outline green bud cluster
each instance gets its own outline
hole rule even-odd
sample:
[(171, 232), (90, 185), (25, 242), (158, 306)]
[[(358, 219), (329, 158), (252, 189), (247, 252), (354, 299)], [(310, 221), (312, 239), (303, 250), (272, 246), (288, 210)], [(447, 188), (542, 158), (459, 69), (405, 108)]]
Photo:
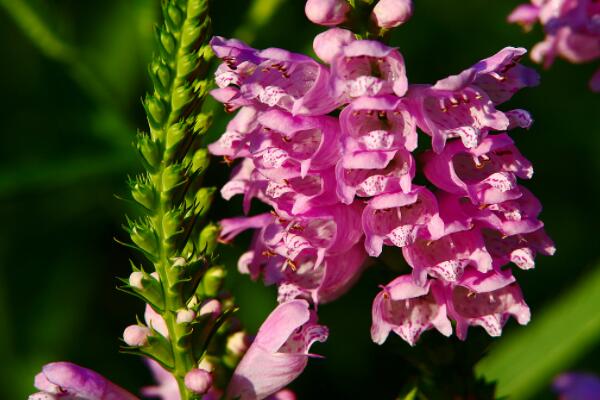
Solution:
[[(148, 69), (154, 88), (142, 101), (148, 119), (149, 133), (139, 132), (135, 144), (147, 172), (129, 180), (132, 199), (142, 207), (145, 214), (140, 220), (128, 220), (125, 228), (131, 239), (129, 246), (139, 250), (148, 260), (155, 272), (151, 273), (132, 264), (134, 272), (129, 280), (124, 280), (123, 289), (143, 299), (165, 320), (168, 331), (168, 339), (149, 326), (150, 332), (147, 343), (138, 347), (125, 347), (124, 351), (151, 357), (173, 373), (179, 384), (182, 399), (196, 398), (183, 384), (185, 374), (204, 360), (220, 357), (210, 349), (222, 343), (233, 330), (230, 316), (234, 309), (232, 299), (223, 295), (222, 285), (226, 275), (224, 267), (212, 264), (219, 230), (217, 225), (204, 222), (216, 189), (202, 186), (202, 179), (209, 163), (208, 151), (202, 147), (202, 139), (212, 121), (211, 115), (202, 112), (202, 106), (210, 85), (207, 74), (212, 55), (208, 42), (210, 35), (210, 19), (208, 13), (208, 0), (162, 0), (164, 24), (155, 28), (156, 54)], [(203, 313), (202, 304), (219, 298), (218, 315)]]

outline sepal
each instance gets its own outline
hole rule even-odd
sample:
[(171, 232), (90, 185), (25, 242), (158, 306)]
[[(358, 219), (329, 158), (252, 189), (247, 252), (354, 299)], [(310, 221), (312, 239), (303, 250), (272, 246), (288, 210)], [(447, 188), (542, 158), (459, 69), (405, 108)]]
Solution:
[(146, 112), (148, 122), (152, 129), (160, 129), (162, 125), (166, 120), (167, 116), (167, 110), (166, 106), (163, 101), (156, 96), (152, 95), (147, 95), (143, 102), (143, 105)]
[(147, 175), (141, 175), (134, 179), (130, 180), (129, 183), (130, 188), (133, 199), (139, 204), (148, 210), (148, 211), (153, 212), (157, 205), (157, 194), (155, 189)]
[(128, 219), (128, 226), (126, 229), (130, 235), (132, 242), (145, 252), (151, 255), (156, 259), (158, 255), (158, 236), (155, 231), (150, 220), (148, 219), (144, 221), (134, 222)]
[(161, 156), (160, 151), (159, 144), (153, 140), (150, 136), (139, 131), (136, 142), (136, 146), (141, 156), (142, 160), (148, 169), (155, 171), (160, 165), (161, 161)]

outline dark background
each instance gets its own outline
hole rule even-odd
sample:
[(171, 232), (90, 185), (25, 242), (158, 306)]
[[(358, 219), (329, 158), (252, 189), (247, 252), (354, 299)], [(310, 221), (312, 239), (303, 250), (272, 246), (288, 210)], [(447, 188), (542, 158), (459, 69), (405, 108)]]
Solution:
[[(140, 98), (150, 86), (145, 70), (153, 49), (152, 26), (160, 20), (158, 0), (98, 1), (60, 0), (0, 0), (0, 335), (0, 399), (21, 399), (33, 391), (32, 378), (44, 363), (67, 359), (93, 369), (133, 391), (152, 381), (139, 359), (118, 353), (120, 333), (144, 308), (137, 300), (115, 290), (117, 276), (128, 277), (130, 252), (113, 241), (113, 237), (125, 238), (120, 224), (136, 210), (113, 196), (126, 193), (125, 178), (141, 168), (131, 145), (136, 129), (147, 129)], [(529, 131), (516, 131), (512, 136), (537, 170), (532, 181), (525, 183), (544, 203), (543, 219), (559, 250), (554, 257), (538, 257), (536, 270), (517, 274), (535, 319), (539, 312), (549, 316), (564, 294), (592, 275), (598, 260), (598, 202), (600, 175), (600, 94), (593, 94), (586, 87), (595, 65), (572, 65), (559, 60), (549, 71), (542, 71), (542, 84), (537, 88), (524, 90), (502, 109), (526, 108), (537, 121)], [(303, 398), (394, 398), (413, 372), (407, 360), (429, 346), (447, 345), (459, 360), (493, 342), (472, 328), (468, 347), (429, 332), (414, 350), (394, 336), (383, 347), (371, 343), (369, 335), (371, 302), (379, 287), (394, 276), (387, 270), (376, 266), (368, 270), (351, 293), (332, 304), (319, 307), (320, 321), (330, 327), (330, 340), (311, 349), (327, 358), (311, 361), (305, 373), (290, 386)], [(519, 27), (506, 24), (505, 18), (518, 1), (465, 0), (461, 1), (417, 0), (413, 19), (394, 33), (392, 42), (405, 56), (410, 83), (432, 82), (459, 71), (508, 45), (530, 47), (543, 37), (539, 29), (525, 35)], [(303, 52), (310, 51), (313, 36), (322, 30), (305, 20), (302, 0), (217, 0), (213, 12), (215, 34), (240, 37), (258, 48), (275, 46)], [(585, 340), (575, 340), (566, 357), (546, 368), (544, 352), (535, 361), (545, 368), (527, 392), (511, 393), (515, 397), (548, 398), (550, 378), (560, 370), (585, 370), (600, 373), (600, 324), (594, 323), (598, 310), (589, 304), (567, 311), (587, 310), (572, 327), (553, 322), (558, 331), (546, 332), (539, 339), (551, 351), (582, 324), (591, 323)], [(240, 316), (249, 330), (254, 332), (274, 305), (275, 291), (238, 274), (234, 263), (244, 244), (242, 239), (222, 259), (230, 268), (229, 283), (241, 307)], [(238, 201), (228, 205), (218, 198), (213, 211), (214, 220), (242, 212)], [(211, 179), (224, 184), (230, 170), (215, 159)], [(217, 106), (217, 119), (210, 134), (217, 138), (228, 118)], [(525, 329), (510, 321), (505, 331), (517, 342)], [(494, 342), (489, 362), (494, 363), (494, 349), (505, 337)], [(530, 369), (533, 365), (519, 365), (519, 358), (511, 368)], [(489, 373), (503, 385), (502, 374)]]

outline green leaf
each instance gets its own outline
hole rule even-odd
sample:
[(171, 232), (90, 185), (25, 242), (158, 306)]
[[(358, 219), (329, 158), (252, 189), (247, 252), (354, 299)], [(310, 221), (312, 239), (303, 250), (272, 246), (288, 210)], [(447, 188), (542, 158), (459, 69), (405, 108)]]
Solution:
[(492, 347), (489, 356), (481, 361), (477, 368), (477, 372), (484, 375), (488, 380), (498, 380), (498, 396), (509, 395), (511, 399), (529, 399), (539, 390), (549, 385), (549, 380), (556, 374), (568, 368), (592, 346), (600, 340), (600, 314), (597, 309), (600, 302), (600, 264), (595, 269), (591, 270), (578, 284), (533, 318), (533, 322), (528, 326), (504, 337)]

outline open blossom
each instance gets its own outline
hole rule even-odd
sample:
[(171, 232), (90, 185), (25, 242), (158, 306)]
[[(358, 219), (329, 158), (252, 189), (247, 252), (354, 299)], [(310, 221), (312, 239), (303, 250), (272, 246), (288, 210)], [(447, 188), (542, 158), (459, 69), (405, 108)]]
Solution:
[[(379, 257), (384, 245), (397, 247), (413, 272), (393, 280), (378, 294), (373, 305), (372, 339), (381, 344), (392, 330), (413, 346), (423, 331), (433, 328), (448, 336), (452, 333), (450, 318), (456, 322), (458, 338), (465, 339), (468, 326), (482, 326), (495, 337), (511, 314), (523, 325), (530, 315), (508, 264), (524, 269), (532, 268), (536, 254), (553, 255), (554, 247), (539, 218), (541, 203), (517, 181), (532, 178), (532, 164), (521, 155), (506, 130), (529, 127), (533, 121), (528, 111), (520, 109), (502, 111), (496, 108), (521, 89), (538, 84), (538, 73), (518, 63), (526, 50), (509, 46), (459, 73), (429, 85), (408, 85), (403, 59), (398, 50), (373, 40), (359, 40), (349, 31), (335, 27), (314, 38), (315, 53), (331, 67), (319, 64), (298, 97), (287, 93), (267, 98), (264, 76), (271, 76), (278, 83), (283, 73), (286, 79), (305, 78), (306, 69), (314, 67), (304, 57), (273, 49), (257, 51), (233, 42), (218, 76), (237, 62), (241, 67), (238, 80), (223, 89), (237, 91), (230, 101), (217, 93), (216, 100), (241, 108), (220, 140), (210, 146), (211, 153), (224, 156), (227, 161), (242, 158), (221, 193), (225, 199), (242, 194), (244, 213), (249, 214), (253, 198), (272, 207), (271, 213), (221, 220), (221, 240), (227, 242), (246, 229), (254, 230), (251, 246), (238, 260), (238, 270), (277, 286), (279, 306), (304, 300), (316, 305), (334, 300), (347, 291), (362, 274), (368, 256)], [(415, 156), (418, 143), (417, 126), (431, 137), (432, 149)], [(412, 180), (422, 172), (431, 185), (415, 184)], [(271, 60), (284, 58), (298, 64), (290, 64), (273, 65)], [(379, 12), (394, 2), (380, 2)], [(300, 113), (297, 102), (309, 106)], [(327, 76), (328, 84), (321, 86), (321, 76)], [(321, 94), (320, 98), (312, 96), (313, 90)], [(341, 106), (339, 114), (330, 111)]]
[(468, 196), (474, 204), (492, 204), (520, 197), (521, 192), (516, 182), (517, 177), (529, 180), (533, 174), (533, 169), (529, 161), (521, 155), (508, 135), (503, 134), (486, 137), (480, 144), (472, 148), (468, 148), (458, 141), (453, 141), (440, 153), (426, 152), (424, 156), (425, 163), (424, 172), (428, 179), (439, 188), (450, 193)]
[(483, 274), (474, 270), (467, 270), (456, 284), (452, 284), (447, 287), (448, 313), (456, 322), (456, 333), (459, 338), (465, 340), (469, 326), (482, 326), (490, 336), (500, 336), (504, 325), (510, 316), (514, 316), (519, 324), (524, 325), (530, 321), (530, 311), (523, 299), (521, 291), (510, 271), (501, 272), (493, 271)]
[(403, 57), (397, 49), (387, 46), (380, 42), (369, 40), (359, 40), (351, 42), (344, 46), (331, 62), (331, 75), (334, 98), (345, 100), (362, 96), (374, 96), (387, 94), (404, 95), (407, 89), (407, 79)]
[(435, 153), (440, 153), (449, 138), (459, 137), (466, 148), (475, 148), (490, 131), (501, 131), (509, 128), (511, 121), (506, 113), (495, 109), (497, 105), (509, 99), (518, 90), (527, 86), (535, 86), (538, 82), (537, 73), (517, 63), (525, 52), (525, 49), (507, 47), (496, 54), (479, 62), (458, 74), (440, 80), (434, 85), (416, 85), (411, 87), (408, 95), (411, 100), (418, 125), (424, 132), (432, 136), (432, 146)]
[(390, 331), (394, 332), (411, 345), (415, 344), (421, 334), (428, 329), (434, 328), (447, 337), (452, 334), (452, 327), (447, 315), (444, 293), (444, 289), (439, 281), (429, 281), (423, 286), (416, 285), (410, 275), (402, 275), (395, 279), (387, 285), (383, 289), (375, 298), (372, 308), (372, 318), (371, 337), (375, 343), (382, 344), (388, 336)]
[(328, 331), (326, 327), (316, 323), (316, 316), (309, 308), (309, 304), (303, 300), (294, 300), (283, 304), (275, 308), (263, 323), (250, 347), (236, 368), (227, 390), (228, 396), (245, 400), (260, 400), (280, 390), (297, 377), (304, 370), (311, 355), (309, 350), (313, 343), (317, 341), (323, 342), (327, 339)]
[(382, 194), (371, 199), (363, 212), (362, 218), (363, 228), (365, 232), (365, 246), (370, 256), (376, 257), (381, 253), (383, 244), (403, 247), (413, 243), (419, 238), (436, 239), (442, 236), (444, 232), (444, 224), (438, 213), (438, 206), (435, 196), (425, 187), (415, 187), (410, 193), (399, 192)]
[(93, 371), (68, 362), (53, 362), (55, 363), (46, 364), (35, 378), (35, 387), (42, 392), (34, 394), (29, 397), (31, 400), (68, 399), (103, 400), (137, 400), (138, 398), (130, 393), (114, 384), (99, 374)]
[[(533, 47), (531, 56), (534, 61), (542, 64), (547, 68), (552, 65), (556, 57), (561, 57), (573, 63), (583, 63), (600, 59), (600, 6), (597, 1), (591, 0), (532, 0), (530, 4), (526, 3), (518, 6), (508, 17), (509, 22), (522, 24), (528, 31), (537, 21), (543, 26), (546, 36), (544, 40)], [(590, 86), (593, 91), (600, 92), (600, 68), (590, 80)]]

